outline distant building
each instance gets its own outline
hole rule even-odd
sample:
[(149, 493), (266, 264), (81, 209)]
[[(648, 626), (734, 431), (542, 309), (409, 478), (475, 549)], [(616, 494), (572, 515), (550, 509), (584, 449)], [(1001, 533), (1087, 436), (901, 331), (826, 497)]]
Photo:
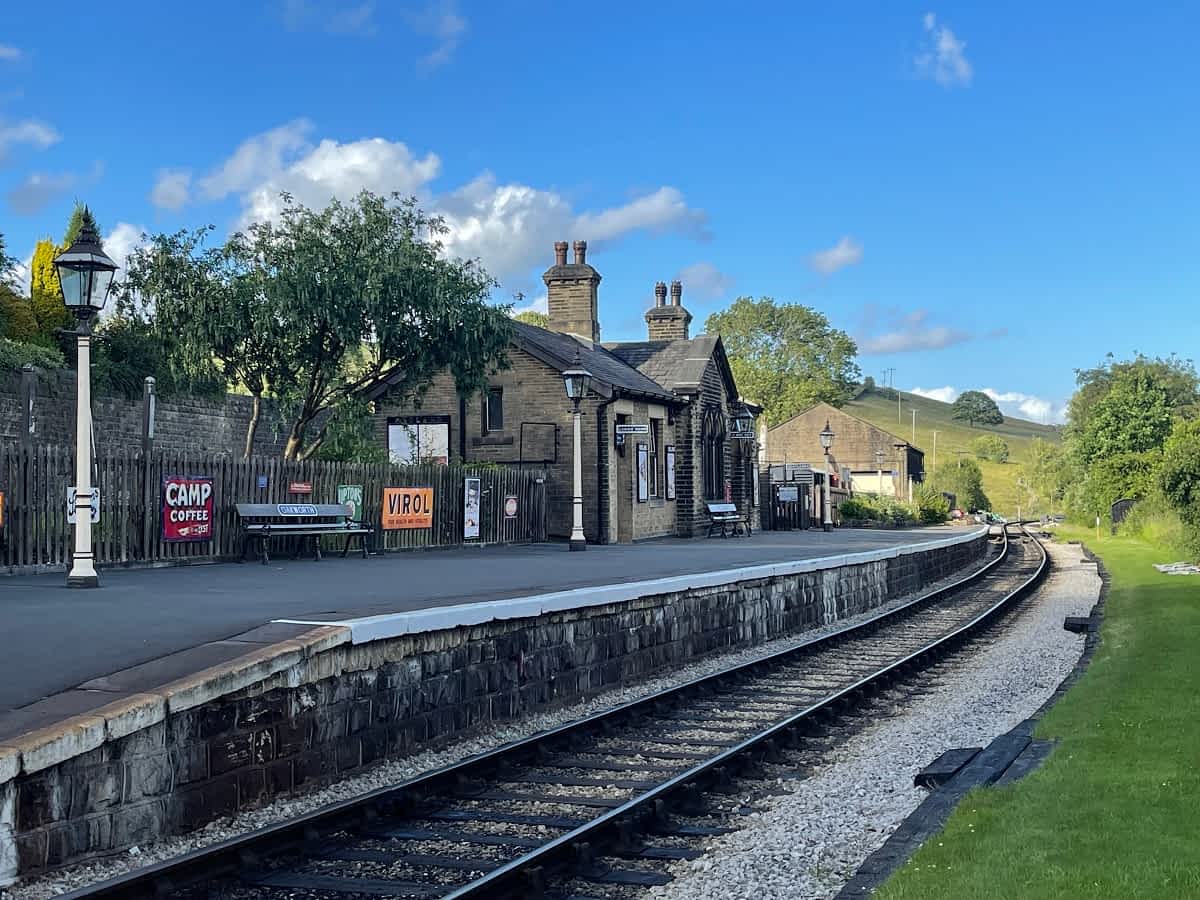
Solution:
[(549, 328), (515, 322), (508, 369), (494, 372), (483, 395), (461, 396), (450, 373), (440, 374), (419, 404), (389, 404), (384, 383), (368, 397), (376, 401), (376, 433), (395, 461), (486, 462), (543, 469), (547, 472), (548, 532), (561, 538), (570, 534), (572, 479), (572, 418), (561, 375), (577, 361), (592, 374), (592, 396), (583, 402), (584, 533), (589, 542), (611, 543), (671, 535), (694, 536), (707, 530), (706, 501), (729, 498), (757, 522), (756, 443), (730, 435), (730, 420), (740, 399), (719, 335), (690, 336), (691, 314), (682, 306), (682, 285), (660, 283), (656, 285), (654, 306), (645, 313), (648, 341), (601, 344), (598, 299), (601, 276), (586, 260), (587, 242), (575, 241), (573, 262), (567, 263), (567, 242), (555, 243), (555, 263), (542, 276), (547, 289)]
[(766, 447), (769, 463), (808, 462), (817, 470), (825, 464), (819, 436), (827, 421), (835, 435), (830, 455), (834, 471), (849, 474), (849, 490), (856, 492), (878, 493), (903, 499), (911, 499), (914, 484), (924, 481), (924, 453), (904, 439), (826, 403), (819, 403), (767, 431)]

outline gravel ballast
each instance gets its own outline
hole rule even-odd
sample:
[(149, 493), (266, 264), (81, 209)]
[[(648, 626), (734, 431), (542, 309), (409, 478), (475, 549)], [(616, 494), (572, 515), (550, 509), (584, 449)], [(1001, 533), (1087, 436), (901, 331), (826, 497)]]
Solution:
[[(325, 806), (394, 785), (477, 754), (739, 664), (767, 656), (851, 626), (915, 599), (918, 594), (893, 599), (868, 613), (844, 619), (838, 623), (735, 652), (711, 656), (652, 679), (648, 679), (554, 711), (532, 714), (455, 743), (452, 747), (385, 762), (361, 774), (301, 796), (279, 800), (267, 806), (212, 823), (188, 835), (171, 838), (115, 856), (61, 869), (0, 889), (0, 900), (43, 900), (183, 854)], [(922, 590), (923, 595), (964, 578), (964, 570)]]
[(1100, 596), (1101, 582), (1095, 563), (1087, 560), (1077, 545), (1048, 545), (1053, 568), (1042, 586), (987, 644), (975, 643), (965, 654), (952, 657), (931, 692), (904, 703), (903, 714), (880, 720), (829, 751), (806, 778), (781, 783), (787, 793), (770, 799), (768, 808), (737, 820), (740, 830), (708, 842), (704, 857), (673, 866), (674, 882), (651, 891), (652, 900), (818, 900), (835, 896), (862, 863), (928, 795), (913, 785), (913, 775), (947, 749), (985, 745), (1036, 712), (1073, 668), (1083, 649), (1084, 637), (1064, 630), (1063, 621), (1067, 615), (1087, 615)]

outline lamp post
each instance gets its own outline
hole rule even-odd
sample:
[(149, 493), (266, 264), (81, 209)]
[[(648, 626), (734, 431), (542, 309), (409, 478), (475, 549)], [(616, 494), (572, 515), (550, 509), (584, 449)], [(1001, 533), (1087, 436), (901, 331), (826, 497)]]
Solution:
[(823, 508), (823, 530), (829, 533), (832, 529), (831, 502), (830, 453), (835, 434), (831, 429), (828, 419), (825, 427), (819, 434), (820, 443), (824, 453), (825, 463), (825, 484)]
[(573, 366), (562, 373), (566, 392), (573, 405), (573, 470), (572, 529), (569, 541), (569, 550), (574, 551), (582, 551), (587, 548), (583, 528), (582, 473), (581, 436), (581, 420), (580, 403), (586, 394), (592, 374), (582, 367), (577, 348)]
[(885, 455), (883, 449), (876, 449), (874, 453), (875, 459), (877, 466), (877, 476), (878, 492), (882, 497), (883, 493), (882, 466)]
[[(105, 305), (117, 265), (104, 253), (99, 237), (91, 224), (84, 224), (72, 245), (54, 259), (66, 307), (77, 316), (77, 394), (75, 532), (75, 546), (67, 587), (99, 587), (92, 549), (91, 522), (92, 495), (91, 464), (90, 344), (92, 319)], [(85, 218), (90, 218), (85, 207)]]

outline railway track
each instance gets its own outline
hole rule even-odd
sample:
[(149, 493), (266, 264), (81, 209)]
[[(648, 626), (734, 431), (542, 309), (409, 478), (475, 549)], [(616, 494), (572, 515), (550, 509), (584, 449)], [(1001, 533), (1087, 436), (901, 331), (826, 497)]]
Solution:
[(68, 898), (171, 897), (177, 900), (307, 898), (467, 898), (542, 897), (581, 900), (619, 896), (637, 887), (666, 883), (669, 862), (698, 856), (695, 840), (728, 830), (710, 816), (710, 798), (727, 796), (747, 778), (757, 778), (810, 741), (820, 742), (830, 721), (858, 710), (898, 680), (908, 679), (993, 623), (1044, 575), (1048, 562), (1044, 549), (1019, 526), (1004, 526), (981, 569), (955, 583), (850, 628), (531, 737), (372, 794), (320, 810), (69, 894)]

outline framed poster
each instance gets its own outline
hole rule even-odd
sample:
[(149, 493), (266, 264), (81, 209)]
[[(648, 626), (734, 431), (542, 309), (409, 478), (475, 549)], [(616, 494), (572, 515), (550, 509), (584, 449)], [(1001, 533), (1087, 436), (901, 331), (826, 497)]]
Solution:
[(161, 535), (164, 542), (187, 542), (206, 541), (213, 539), (214, 513), (213, 478), (209, 476), (165, 476), (163, 480)]
[(672, 445), (668, 445), (665, 449), (666, 489), (666, 500), (676, 500), (675, 464), (676, 448)]
[(515, 495), (509, 495), (505, 497), (504, 506), (504, 516), (506, 520), (516, 519), (518, 511), (518, 497)]
[(363, 485), (338, 485), (337, 492), (337, 503), (351, 507), (351, 511), (348, 517), (350, 521), (357, 522), (361, 520), (363, 508)]
[(465, 540), (478, 539), (480, 534), (481, 480), (476, 477), (466, 477), (464, 481), (464, 503), (463, 536)]
[(645, 443), (637, 443), (637, 502), (646, 502), (648, 498), (649, 487), (648, 480), (648, 445)]
[(432, 527), (433, 505), (433, 488), (387, 487), (383, 489), (383, 502), (381, 525), (384, 530), (422, 529)]

